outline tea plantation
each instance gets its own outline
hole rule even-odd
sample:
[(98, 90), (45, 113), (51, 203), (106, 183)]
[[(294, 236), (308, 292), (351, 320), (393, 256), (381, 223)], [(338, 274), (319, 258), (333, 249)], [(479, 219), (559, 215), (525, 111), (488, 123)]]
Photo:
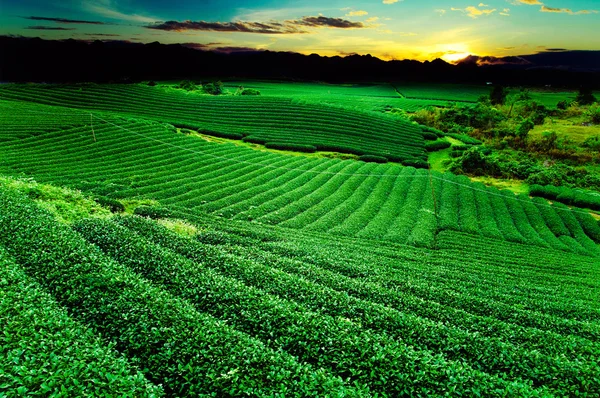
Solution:
[[(484, 186), (461, 176), (405, 166), (397, 162), (381, 163), (287, 153), (244, 145), (234, 138), (214, 143), (208, 131), (294, 145), (311, 145), (342, 153), (422, 159), (425, 141), (420, 127), (399, 118), (276, 95), (251, 97), (213, 97), (143, 86), (107, 85), (62, 86), (8, 85), (0, 88), (0, 241), (0, 396), (268, 396), (397, 397), (401, 396), (594, 397), (600, 395), (600, 225), (586, 210)], [(184, 132), (204, 129), (203, 137)]]

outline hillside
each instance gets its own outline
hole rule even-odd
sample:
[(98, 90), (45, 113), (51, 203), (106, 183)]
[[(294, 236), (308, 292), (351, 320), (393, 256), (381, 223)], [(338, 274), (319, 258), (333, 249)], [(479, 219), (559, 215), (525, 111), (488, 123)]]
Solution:
[[(0, 324), (0, 396), (60, 392), (72, 396), (303, 396), (368, 397), (435, 396), (551, 397), (600, 395), (600, 295), (600, 225), (587, 210), (473, 183), (468, 177), (392, 163), (361, 162), (355, 152), (424, 161), (426, 131), (398, 115), (356, 110), (342, 103), (353, 89), (360, 90), (365, 104), (377, 105), (389, 87), (335, 87), (331, 104), (318, 101), (325, 93), (294, 100), (283, 94), (295, 89), (291, 83), (276, 95), (215, 97), (168, 88), (136, 85), (9, 85), (0, 87)], [(337, 151), (293, 152), (241, 140), (248, 137), (302, 146), (325, 142)], [(456, 88), (447, 86), (436, 92), (450, 98)], [(433, 88), (425, 87), (420, 95), (426, 98)]]
[(66, 112), (66, 125), (56, 129), (55, 118), (63, 118), (62, 108), (17, 103), (5, 125), (10, 128), (11, 124), (48, 123), (47, 127), (36, 125), (28, 137), (0, 144), (3, 154), (0, 160), (0, 172), (9, 175), (26, 175), (42, 182), (50, 182), (116, 198), (140, 198), (157, 200), (161, 205), (212, 214), (223, 217), (291, 228), (429, 247), (436, 247), (436, 234), (447, 229), (486, 237), (597, 256), (600, 226), (583, 210), (572, 211), (562, 204), (551, 205), (542, 199), (515, 195), (509, 191), (499, 191), (451, 174), (429, 173), (425, 170), (391, 164), (380, 164), (334, 159), (284, 155), (225, 144), (211, 143), (200, 138), (179, 133), (172, 125), (141, 119), (126, 119), (112, 115)]
[[(41, 305), (65, 307), (69, 323), (91, 330), (124, 355), (120, 375), (108, 367), (95, 383), (97, 392), (128, 385), (135, 396), (168, 395), (193, 396), (199, 392), (218, 391), (225, 396), (277, 394), (320, 395), (324, 392), (350, 396), (401, 395), (423, 396), (448, 395), (450, 391), (491, 396), (539, 396), (592, 394), (600, 390), (592, 375), (597, 374), (599, 301), (593, 292), (600, 280), (596, 260), (495, 241), (475, 240), (449, 231), (440, 234), (440, 249), (434, 251), (359, 239), (332, 240), (327, 235), (302, 233), (203, 216), (187, 216), (198, 227), (194, 236), (183, 236), (150, 219), (128, 216), (80, 219), (70, 227), (54, 219), (65, 207), (49, 213), (12, 187), (0, 189), (0, 244), (4, 249), (3, 262), (16, 271), (13, 277), (51, 293), (41, 301), (28, 304), (37, 312)], [(40, 353), (33, 343), (42, 344), (42, 335), (32, 334), (25, 352)], [(88, 360), (81, 344), (69, 354), (85, 364)], [(69, 358), (59, 354), (54, 361), (55, 370), (69, 367)], [(10, 383), (18, 383), (19, 368), (13, 368), (7, 373)], [(133, 378), (139, 368), (152, 385)], [(63, 335), (58, 340), (65, 344), (73, 343), (75, 336)], [(93, 385), (85, 381), (76, 388), (84, 392)], [(46, 188), (26, 189), (30, 197)], [(49, 322), (55, 315), (45, 314), (38, 319)], [(12, 295), (4, 283), (1, 293)], [(26, 388), (37, 389), (33, 381)]]

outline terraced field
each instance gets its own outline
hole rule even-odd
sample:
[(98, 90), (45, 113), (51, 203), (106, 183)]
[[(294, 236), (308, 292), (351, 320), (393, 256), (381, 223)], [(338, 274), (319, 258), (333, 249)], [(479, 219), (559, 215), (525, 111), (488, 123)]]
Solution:
[(483, 95), (489, 95), (491, 89), (489, 86), (481, 85), (449, 84), (401, 82), (393, 83), (393, 85), (400, 94), (409, 99), (448, 101), (469, 102), (476, 102), (479, 97)]
[[(229, 144), (216, 144), (178, 133), (172, 126), (144, 120), (127, 120), (106, 115), (93, 116), (94, 127), (92, 136), (90, 115), (81, 114), (87, 124), (69, 126), (65, 129), (53, 129), (52, 111), (61, 113), (60, 108), (46, 107), (44, 115), (49, 122), (49, 130), (36, 133), (31, 137), (1, 144), (0, 174), (30, 176), (40, 181), (69, 186), (115, 198), (137, 198), (154, 199), (166, 206), (218, 215), (225, 218), (250, 221), (257, 223), (428, 247), (436, 247), (436, 235), (442, 230), (454, 230), (492, 238), (591, 255), (599, 254), (597, 243), (600, 239), (600, 228), (589, 214), (571, 211), (563, 205), (551, 205), (539, 198), (533, 199), (471, 183), (467, 178), (449, 174), (429, 173), (425, 170), (391, 164), (380, 164), (320, 158), (294, 157), (258, 151)], [(27, 118), (38, 120), (43, 107), (36, 106), (36, 112), (21, 103), (20, 124)]]
[(9, 100), (13, 99), (74, 108), (112, 112), (170, 123), (187, 128), (210, 130), (216, 135), (225, 134), (229, 137), (236, 134), (239, 139), (243, 137), (252, 142), (265, 143), (269, 142), (311, 145), (322, 151), (332, 151), (357, 154), (382, 155), (397, 161), (424, 157), (424, 141), (419, 127), (406, 121), (390, 118), (371, 112), (352, 111), (338, 107), (323, 108), (322, 104), (296, 103), (292, 98), (228, 96), (223, 97), (189, 94), (179, 91), (171, 91), (140, 85), (93, 85), (71, 86), (45, 85), (3, 85), (0, 89), (0, 99)]
[[(192, 396), (211, 392), (226, 396), (280, 394), (310, 396), (451, 396), (455, 394), (495, 396), (535, 396), (596, 395), (600, 390), (597, 359), (599, 352), (598, 296), (592, 293), (600, 281), (596, 259), (492, 240), (487, 242), (448, 230), (439, 235), (440, 249), (434, 251), (353, 238), (334, 240), (326, 234), (300, 232), (186, 213), (173, 213), (197, 224), (199, 233), (186, 238), (148, 219), (123, 215), (112, 219), (83, 219), (70, 227), (60, 223), (24, 195), (3, 189), (0, 193), (0, 245), (5, 266), (11, 269), (11, 280), (49, 292), (27, 303), (38, 314), (26, 347), (12, 353), (15, 363), (44, 346), (45, 333), (34, 333), (37, 324), (52, 323), (60, 315), (63, 323), (90, 332), (56, 337), (63, 345), (89, 339), (72, 347), (69, 356), (56, 356), (52, 366), (68, 369), (72, 362), (91, 363), (86, 344), (107, 344), (123, 356), (119, 363), (107, 356), (99, 377), (85, 379), (81, 372), (66, 373), (83, 379), (67, 391), (129, 391), (136, 396)], [(39, 385), (21, 377), (23, 367), (8, 365), (2, 389), (19, 386), (22, 392), (39, 391)], [(17, 302), (14, 285), (2, 283), (0, 291)], [(67, 308), (65, 312), (44, 312), (44, 308)]]
[[(458, 176), (387, 163), (285, 155), (227, 143), (220, 144), (180, 132), (183, 124), (230, 133), (264, 131), (282, 137), (310, 124), (311, 105), (266, 95), (254, 113), (252, 99), (218, 99), (153, 91), (148, 87), (128, 86), (47, 87), (33, 85), (0, 87), (0, 177), (0, 204), (0, 383), (0, 396), (48, 395), (161, 397), (236, 396), (428, 397), (437, 396), (535, 397), (600, 396), (600, 370), (600, 225), (586, 211), (486, 187)], [(355, 124), (356, 141), (365, 150), (391, 147), (383, 131), (366, 127), (370, 122), (392, 127), (389, 137), (409, 137), (410, 124), (394, 122), (397, 117), (375, 116), (332, 107), (319, 120), (331, 126), (330, 140), (345, 138), (345, 128)], [(400, 153), (418, 157), (423, 144), (400, 144)], [(300, 114), (297, 125), (282, 116), (284, 110)], [(233, 120), (236, 111), (248, 117)]]

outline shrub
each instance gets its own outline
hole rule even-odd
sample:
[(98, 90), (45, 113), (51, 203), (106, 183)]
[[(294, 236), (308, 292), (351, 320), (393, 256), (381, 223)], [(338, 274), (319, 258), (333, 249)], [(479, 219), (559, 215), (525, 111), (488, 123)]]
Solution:
[(596, 103), (592, 105), (591, 105), (588, 110), (583, 114), (586, 118), (587, 122), (595, 124), (600, 124), (600, 104)]
[(250, 96), (254, 96), (261, 95), (260, 91), (256, 89), (254, 89), (248, 88), (250, 89), (245, 89), (242, 91), (240, 95)]
[(374, 155), (363, 155), (359, 157), (360, 162), (361, 161), (367, 162), (382, 163), (386, 163), (389, 161), (386, 157)]
[(197, 86), (196, 85), (193, 81), (189, 80), (184, 80), (177, 86), (178, 88), (183, 89), (187, 91), (192, 91), (196, 90)]
[(438, 141), (429, 142), (425, 143), (425, 149), (430, 152), (436, 151), (448, 148), (451, 146), (451, 143), (445, 140), (436, 140)]
[(242, 138), (242, 141), (249, 143), (259, 144), (262, 145), (266, 144), (267, 140), (267, 139), (259, 137), (253, 136), (246, 136)]
[(147, 84), (148, 86), (153, 87), (157, 85), (158, 84), (154, 81), (149, 81)]
[(506, 89), (502, 86), (496, 85), (493, 89), (490, 94), (490, 101), (492, 105), (503, 105), (505, 102), (508, 93)]
[(207, 94), (214, 95), (220, 95), (224, 93), (223, 83), (221, 81), (217, 81), (215, 82), (207, 83), (202, 85), (202, 87), (203, 91)]
[(438, 139), (438, 135), (432, 132), (426, 131), (424, 131), (423, 134), (423, 138), (426, 140), (432, 140), (434, 141)]
[(299, 144), (280, 142), (267, 142), (264, 144), (266, 148), (272, 149), (283, 150), (300, 152), (311, 153), (316, 151), (317, 149), (315, 146), (306, 144)]
[(580, 105), (590, 105), (595, 102), (597, 101), (597, 100), (593, 94), (592, 89), (589, 87), (581, 87), (577, 95), (576, 100)]
[(153, 219), (167, 218), (171, 216), (170, 210), (162, 207), (154, 206), (140, 206), (134, 209), (134, 214), (145, 217)]
[(573, 101), (569, 100), (565, 99), (558, 102), (556, 107), (561, 110), (565, 110), (571, 106), (572, 102)]
[(95, 202), (104, 207), (109, 209), (112, 213), (118, 213), (123, 212), (125, 211), (125, 207), (122, 203), (117, 200), (108, 197), (102, 196), (97, 196), (93, 198)]
[(429, 168), (429, 165), (427, 161), (420, 159), (412, 158), (408, 158), (410, 159), (406, 159), (401, 163), (405, 166), (411, 166), (416, 168), (427, 169)]
[(243, 134), (234, 132), (225, 132), (210, 130), (204, 129), (200, 129), (202, 130), (198, 130), (198, 133), (222, 138), (238, 140), (242, 140), (244, 138)]

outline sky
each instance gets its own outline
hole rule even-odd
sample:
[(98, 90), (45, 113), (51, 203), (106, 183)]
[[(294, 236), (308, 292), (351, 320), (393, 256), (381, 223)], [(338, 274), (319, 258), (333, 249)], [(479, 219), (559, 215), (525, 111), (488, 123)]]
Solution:
[(452, 62), (470, 55), (503, 57), (558, 50), (600, 50), (600, 0), (489, 0), (482, 2), (467, 0), (166, 0), (0, 0), (0, 35), (39, 37), (46, 39), (121, 40), (136, 42), (184, 43), (193, 48), (226, 51), (249, 49), (298, 52), (305, 54), (315, 53), (327, 56), (357, 54), (369, 54), (384, 59), (415, 59), (423, 61), (439, 58)]

